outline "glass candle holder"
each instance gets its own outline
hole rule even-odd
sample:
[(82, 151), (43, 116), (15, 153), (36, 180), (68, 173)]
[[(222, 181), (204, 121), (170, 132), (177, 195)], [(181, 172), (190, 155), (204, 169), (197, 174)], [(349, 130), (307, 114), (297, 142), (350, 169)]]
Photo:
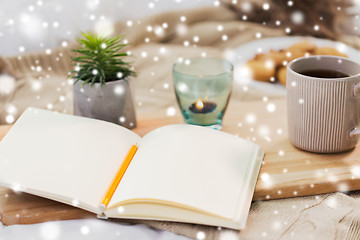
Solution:
[(177, 100), (179, 106), (185, 122), (191, 124), (211, 127), (217, 129), (221, 129), (223, 117), (229, 101), (232, 85), (233, 65), (226, 61), (220, 59), (210, 58), (194, 58), (175, 63), (173, 66), (173, 75), (174, 87)]

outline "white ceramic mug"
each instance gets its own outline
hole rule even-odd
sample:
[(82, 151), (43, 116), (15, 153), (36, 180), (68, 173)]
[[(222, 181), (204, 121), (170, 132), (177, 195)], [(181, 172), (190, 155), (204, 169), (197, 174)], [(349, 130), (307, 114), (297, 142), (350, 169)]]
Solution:
[[(355, 147), (359, 139), (360, 131), (360, 65), (357, 63), (346, 58), (333, 56), (312, 56), (295, 59), (287, 65), (287, 101), (288, 123), (288, 130), (290, 142), (296, 147), (311, 152), (326, 153), (341, 152)], [(319, 77), (309, 76), (308, 72), (320, 69), (341, 72), (349, 76), (334, 78)]]

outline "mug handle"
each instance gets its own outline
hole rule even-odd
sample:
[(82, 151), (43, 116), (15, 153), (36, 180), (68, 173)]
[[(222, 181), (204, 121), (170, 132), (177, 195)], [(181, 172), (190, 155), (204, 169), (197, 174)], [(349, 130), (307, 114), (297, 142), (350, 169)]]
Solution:
[(352, 138), (360, 135), (360, 129), (358, 128), (354, 128), (350, 131), (349, 136), (351, 138)]
[(356, 97), (360, 95), (360, 82), (356, 82), (353, 86), (353, 95)]
[[(360, 95), (360, 82), (356, 82), (353, 86), (353, 95), (356, 97)], [(351, 138), (352, 138), (360, 135), (360, 129), (358, 128), (354, 128), (350, 131), (349, 136)]]

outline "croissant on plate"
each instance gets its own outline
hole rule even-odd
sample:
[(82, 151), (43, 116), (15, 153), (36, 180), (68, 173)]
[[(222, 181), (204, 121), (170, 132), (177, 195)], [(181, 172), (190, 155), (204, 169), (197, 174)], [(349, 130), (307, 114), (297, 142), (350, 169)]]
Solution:
[(251, 75), (252, 79), (260, 81), (269, 82), (279, 82), (284, 85), (286, 85), (286, 64), (296, 58), (313, 55), (331, 55), (335, 56), (348, 57), (347, 55), (341, 52), (334, 48), (330, 47), (318, 47), (314, 44), (308, 41), (303, 41), (298, 43), (294, 44), (287, 48), (276, 51), (277, 50), (271, 50), (267, 53), (256, 54), (254, 58), (248, 61), (245, 66), (250, 70)]

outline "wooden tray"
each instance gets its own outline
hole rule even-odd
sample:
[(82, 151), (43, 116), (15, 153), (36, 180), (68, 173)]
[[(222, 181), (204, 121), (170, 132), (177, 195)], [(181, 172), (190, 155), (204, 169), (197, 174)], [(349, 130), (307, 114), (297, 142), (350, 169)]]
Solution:
[[(292, 146), (287, 137), (286, 110), (285, 99), (271, 102), (257, 102), (231, 103), (225, 115), (223, 130), (224, 131), (258, 143), (266, 153), (255, 191), (254, 200), (264, 200), (317, 194), (340, 191), (360, 190), (360, 150), (359, 145), (353, 150), (337, 154), (315, 154), (299, 150)], [(49, 200), (23, 193), (16, 193), (4, 188), (0, 188), (0, 217), (4, 225), (36, 223), (53, 220), (60, 220), (81, 218), (93, 216), (87, 212), (79, 209)], [(173, 116), (166, 116), (166, 110), (139, 116), (138, 127), (133, 130), (142, 136), (148, 132), (158, 127), (169, 124), (183, 123), (181, 115), (178, 113)], [(0, 139), (4, 136), (11, 126), (0, 126)]]

